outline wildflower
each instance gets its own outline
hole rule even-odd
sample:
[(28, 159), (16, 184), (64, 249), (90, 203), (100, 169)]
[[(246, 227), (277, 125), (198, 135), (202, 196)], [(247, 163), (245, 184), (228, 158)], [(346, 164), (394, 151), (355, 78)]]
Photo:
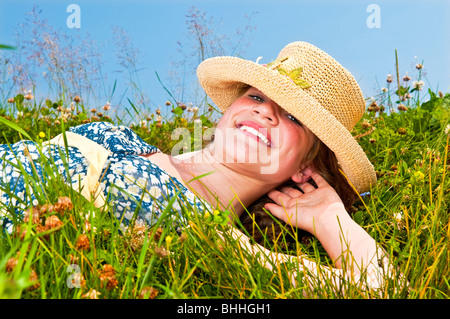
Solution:
[(416, 68), (417, 70), (421, 70), (423, 67), (423, 65), (421, 64), (416, 64)]
[(80, 259), (72, 254), (70, 254), (69, 257), (69, 263), (72, 264), (78, 264), (78, 260)]
[(449, 124), (445, 127), (444, 131), (447, 136), (450, 132), (450, 124)]
[(90, 291), (83, 295), (82, 294), (82, 298), (94, 299), (98, 299), (98, 296), (102, 294), (101, 293), (94, 289), (90, 289), (92, 290), (88, 290)]
[(405, 128), (400, 128), (399, 127), (398, 132), (400, 135), (405, 135), (407, 132)]
[(90, 243), (88, 237), (84, 234), (82, 234), (77, 238), (75, 246), (76, 248), (76, 249), (88, 251), (90, 250)]
[(166, 101), (165, 104), (166, 106), (170, 106), (171, 104), (171, 102), (170, 101)]
[(442, 100), (444, 97), (444, 96), (443, 92), (439, 90), (438, 93), (439, 96)]
[(155, 241), (159, 241), (160, 238), (162, 234), (163, 230), (161, 227), (158, 227), (155, 232), (154, 235), (154, 237), (153, 237)]
[(402, 220), (403, 216), (402, 212), (397, 212), (399, 213), (394, 213), (394, 220), (398, 222)]
[(373, 111), (378, 112), (380, 109), (378, 105), (377, 101), (373, 100), (368, 108), (368, 111), (371, 112)]
[(89, 111), (94, 114), (98, 112), (97, 111), (95, 108), (93, 108)]
[(403, 81), (407, 82), (411, 80), (411, 77), (407, 74), (403, 77)]
[(75, 96), (73, 100), (75, 101), (73, 102), (80, 103), (81, 99), (79, 96)]
[(207, 219), (210, 217), (210, 213), (209, 212), (205, 212), (207, 213), (204, 213), (204, 218)]
[(424, 83), (421, 79), (421, 81), (414, 81), (413, 83), (413, 87), (418, 90), (422, 90), (423, 85), (424, 87)]
[(165, 240), (168, 245), (170, 245), (173, 239), (173, 237), (171, 236), (166, 236), (166, 239)]
[(73, 206), (73, 205), (70, 198), (68, 197), (62, 196), (64, 197), (59, 197), (57, 202), (53, 207), (54, 211), (61, 213), (67, 210), (68, 211), (72, 210)]
[(110, 104), (109, 100), (102, 108), (104, 111), (109, 111), (111, 107)]
[(134, 251), (142, 247), (143, 244), (145, 239), (147, 228), (147, 226), (143, 223), (136, 222), (136, 223), (132, 229), (130, 227), (129, 232), (129, 237), (128, 243), (131, 249)]
[(380, 90), (383, 92), (387, 92), (388, 90), (388, 89), (384, 87)]
[(194, 112), (194, 113), (198, 111), (198, 107), (192, 107), (192, 112)]
[(29, 276), (29, 281), (33, 283), (28, 289), (29, 291), (37, 289), (40, 287), (40, 283), (38, 281), (38, 277), (36, 273), (33, 269), (31, 269), (30, 278)]
[(404, 104), (399, 104), (398, 109), (400, 111), (406, 111), (408, 109), (407, 106), (403, 105)]
[[(9, 258), (6, 264), (6, 272), (9, 273), (13, 271), (18, 262), (18, 259), (16, 257), (12, 257), (10, 258)], [(19, 253), (18, 254), (19, 256)]]
[(147, 286), (143, 288), (140, 293), (139, 296), (140, 299), (154, 299), (158, 295), (158, 291), (155, 288)]
[(402, 227), (403, 229), (403, 214), (402, 212), (398, 212), (393, 214), (393, 218), (396, 224), (397, 224), (397, 228), (400, 230)]
[(40, 133), (39, 131), (39, 137), (41, 138), (45, 138), (46, 134), (45, 133), (41, 131)]
[(156, 255), (161, 259), (162, 259), (168, 256), (169, 254), (169, 252), (163, 247), (155, 247), (153, 250), (155, 254)]
[(115, 269), (111, 266), (113, 265), (105, 264), (101, 272), (99, 277), (101, 281), (103, 287), (104, 282), (106, 281), (106, 288), (108, 289), (112, 289), (118, 286), (118, 281), (115, 276)]
[(30, 93), (27, 94), (23, 97), (27, 100), (30, 100), (34, 98), (34, 96)]
[(154, 112), (158, 115), (162, 114), (161, 113), (161, 110), (159, 109), (158, 109)]
[(367, 128), (371, 127), (371, 124), (366, 120), (364, 120), (361, 124), (363, 128), (367, 129)]
[(425, 177), (424, 173), (423, 173), (420, 171), (416, 171), (412, 176), (411, 178), (412, 182), (419, 182), (423, 181)]
[(24, 219), (23, 219), (25, 223), (28, 223), (30, 219), (31, 216), (32, 220), (32, 223), (35, 224), (39, 224), (40, 222), (40, 210), (37, 206), (33, 206), (32, 208), (27, 210), (24, 215)]
[(14, 103), (14, 98), (10, 98), (6, 101), (9, 103)]
[(81, 288), (82, 286), (84, 287), (86, 283), (86, 281), (82, 273), (80, 272), (75, 272), (73, 275), (71, 282), (71, 286), (68, 287), (74, 288), (72, 287)]
[(393, 79), (392, 80), (392, 76), (393, 75), (389, 74), (387, 76), (386, 82), (387, 80), (387, 83), (392, 83)]
[(17, 236), (22, 240), (24, 239), (27, 233), (27, 229), (26, 228), (21, 226), (17, 226), (15, 230), (15, 236)]
[(396, 166), (395, 164), (391, 166), (391, 170), (395, 172), (398, 170), (397, 164)]
[(377, 141), (376, 140), (372, 138), (368, 140), (370, 141), (369, 142), (372, 144), (373, 144)]
[(60, 228), (63, 224), (61, 220), (55, 215), (52, 215), (47, 218), (46, 218), (45, 222), (45, 226), (47, 230), (53, 229), (57, 228), (56, 229)]
[(187, 236), (184, 232), (180, 235), (180, 236), (177, 241), (180, 243), (183, 243), (185, 240), (186, 242)]

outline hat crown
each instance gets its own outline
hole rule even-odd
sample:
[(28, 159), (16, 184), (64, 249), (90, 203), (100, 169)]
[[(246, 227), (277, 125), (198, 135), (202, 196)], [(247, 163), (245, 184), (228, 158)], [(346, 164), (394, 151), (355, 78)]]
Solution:
[(350, 131), (362, 117), (365, 111), (365, 101), (360, 88), (353, 76), (332, 57), (315, 46), (305, 42), (293, 42), (281, 50), (276, 61), (283, 61), (277, 65), (289, 71), (301, 68), (301, 79), (310, 84), (308, 88), (303, 88), (304, 92), (316, 100)]

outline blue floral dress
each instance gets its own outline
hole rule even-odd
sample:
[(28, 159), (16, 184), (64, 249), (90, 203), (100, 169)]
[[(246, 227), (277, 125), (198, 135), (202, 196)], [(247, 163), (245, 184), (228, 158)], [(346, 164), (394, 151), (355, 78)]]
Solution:
[[(190, 210), (203, 211), (211, 208), (208, 204), (198, 198), (178, 180), (151, 162), (151, 158), (140, 156), (160, 152), (157, 148), (148, 144), (129, 128), (124, 126), (118, 126), (105, 122), (94, 122), (70, 128), (69, 131), (83, 136), (100, 145), (110, 152), (98, 183), (110, 211), (123, 225), (127, 225), (133, 218), (151, 225), (155, 223), (169, 203), (173, 199), (172, 210), (180, 213), (178, 221), (184, 221), (182, 211)], [(14, 221), (20, 219), (27, 208), (46, 202), (45, 193), (42, 189), (42, 183), (57, 174), (64, 179), (65, 183), (74, 187), (86, 175), (89, 162), (77, 148), (70, 146), (66, 148), (55, 145), (48, 145), (40, 147), (34, 142), (28, 141), (21, 141), (11, 145), (0, 145), (0, 225), (10, 233), (13, 228)]]

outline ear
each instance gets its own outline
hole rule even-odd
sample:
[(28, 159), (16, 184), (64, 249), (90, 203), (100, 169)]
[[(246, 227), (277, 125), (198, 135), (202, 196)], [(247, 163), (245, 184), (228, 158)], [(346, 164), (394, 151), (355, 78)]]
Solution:
[(313, 166), (311, 165), (309, 165), (301, 169), (291, 177), (292, 180), (297, 183), (304, 183), (308, 181), (311, 177), (311, 174), (313, 170)]

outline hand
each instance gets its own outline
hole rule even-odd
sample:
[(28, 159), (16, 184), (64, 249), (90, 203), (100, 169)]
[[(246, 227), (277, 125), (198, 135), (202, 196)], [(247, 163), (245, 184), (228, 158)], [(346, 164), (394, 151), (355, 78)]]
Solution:
[(344, 213), (348, 216), (345, 210), (344, 204), (334, 189), (328, 184), (324, 178), (317, 173), (313, 171), (310, 177), (316, 182), (317, 188), (306, 182), (296, 184), (304, 193), (297, 189), (290, 187), (283, 187), (280, 191), (276, 190), (270, 191), (267, 195), (276, 203), (268, 203), (263, 206), (275, 216), (291, 225), (309, 232), (315, 234), (318, 226), (326, 222), (328, 218), (333, 218), (336, 222), (336, 215)]

